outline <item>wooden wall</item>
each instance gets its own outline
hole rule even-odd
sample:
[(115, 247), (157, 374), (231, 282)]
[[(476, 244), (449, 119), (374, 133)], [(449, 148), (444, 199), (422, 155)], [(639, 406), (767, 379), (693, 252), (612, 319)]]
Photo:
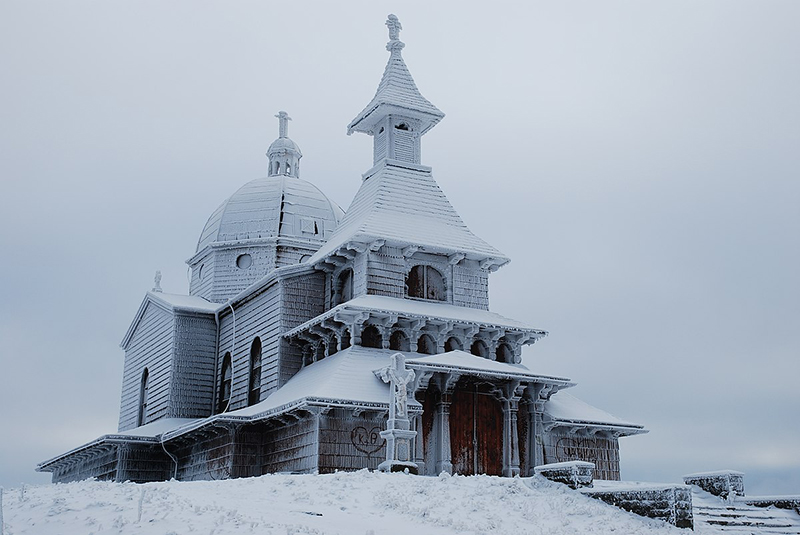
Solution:
[(585, 436), (571, 434), (567, 431), (558, 429), (543, 435), (544, 450), (544, 464), (577, 460), (595, 463), (594, 478), (602, 480), (620, 480), (619, 455), (619, 446), (617, 438), (606, 438), (598, 436)]
[(197, 418), (210, 416), (214, 407), (213, 402), (215, 375), (216, 343), (217, 328), (213, 315), (199, 315), (180, 313), (175, 318), (174, 356), (172, 370), (172, 386), (168, 416), (178, 418)]
[(143, 423), (148, 423), (168, 415), (170, 388), (172, 369), (173, 341), (175, 325), (172, 313), (150, 302), (146, 306), (143, 316), (131, 338), (125, 354), (123, 375), (119, 427), (120, 432), (137, 427), (141, 381), (143, 371), (147, 366), (149, 374), (149, 389), (147, 409)]
[(117, 454), (117, 446), (113, 445), (106, 450), (96, 453), (90, 457), (75, 463), (62, 465), (55, 469), (52, 473), (52, 483), (66, 483), (90, 478), (94, 478), (105, 481), (112, 481), (116, 479), (118, 459)]
[(320, 416), (319, 445), (319, 473), (330, 473), (336, 470), (357, 470), (365, 468), (376, 469), (380, 463), (386, 460), (386, 443), (384, 438), (378, 434), (386, 428), (386, 421), (385, 416), (372, 415), (368, 416), (364, 414), (357, 417), (353, 416), (352, 411), (339, 409), (331, 411), (325, 415)]

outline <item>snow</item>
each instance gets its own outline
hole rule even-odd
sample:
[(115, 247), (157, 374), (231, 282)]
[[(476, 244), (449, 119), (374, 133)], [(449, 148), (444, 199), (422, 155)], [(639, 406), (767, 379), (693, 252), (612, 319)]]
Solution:
[(690, 474), (683, 475), (683, 478), (693, 478), (710, 477), (718, 476), (735, 475), (742, 476), (746, 475), (742, 472), (732, 470), (720, 470), (716, 471), (699, 472)]
[(545, 412), (558, 421), (581, 422), (629, 427), (641, 429), (642, 425), (626, 422), (615, 416), (591, 405), (568, 393), (559, 391), (550, 398), (545, 404)]
[(638, 517), (541, 478), (502, 478), (490, 476), (456, 476), (422, 477), (399, 473), (389, 474), (365, 471), (324, 475), (293, 475), (279, 474), (237, 480), (135, 484), (91, 481), (10, 489), (4, 493), (5, 535), (118, 534), (148, 534), (171, 535), (194, 533), (209, 535), (248, 533), (284, 535), (316, 534), (395, 535), (413, 533), (430, 535), (465, 534), (575, 534), (678, 535), (686, 532), (659, 521)]
[(169, 308), (204, 313), (213, 313), (221, 306), (217, 303), (212, 303), (201, 297), (197, 296), (152, 292), (148, 292), (147, 296), (168, 306)]
[(310, 326), (318, 324), (342, 311), (363, 311), (382, 312), (392, 314), (399, 314), (410, 317), (428, 317), (470, 323), (476, 323), (482, 326), (506, 328), (529, 331), (533, 331), (543, 337), (546, 333), (523, 323), (486, 310), (457, 306), (445, 303), (410, 299), (403, 299), (374, 295), (361, 295), (350, 300), (309, 321), (304, 323), (285, 334), (286, 338), (307, 330)]
[(463, 370), (482, 375), (509, 378), (515, 378), (523, 380), (538, 380), (548, 383), (555, 383), (564, 386), (574, 386), (568, 379), (562, 377), (542, 376), (535, 374), (524, 365), (504, 363), (473, 355), (463, 351), (455, 350), (450, 352), (421, 357), (414, 353), (406, 353), (406, 362), (410, 367), (415, 368), (419, 366), (430, 369), (443, 368), (456, 371)]

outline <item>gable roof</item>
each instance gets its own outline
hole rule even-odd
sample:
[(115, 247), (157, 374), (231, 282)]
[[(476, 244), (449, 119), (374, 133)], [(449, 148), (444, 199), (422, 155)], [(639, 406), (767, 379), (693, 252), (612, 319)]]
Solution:
[(502, 265), (509, 262), (509, 258), (470, 231), (433, 178), (429, 168), (421, 166), (410, 166), (384, 161), (373, 169), (374, 173), (366, 177), (339, 225), (331, 237), (310, 259), (309, 263), (317, 263), (350, 243), (368, 244), (377, 240), (383, 240), (399, 245), (411, 245), (420, 247), (422, 251), (466, 254), (466, 258), (479, 260), (492, 259), (494, 265)]
[(158, 292), (148, 291), (143, 300), (120, 345), (124, 349), (126, 349), (138, 325), (145, 313), (147, 305), (151, 303), (163, 310), (170, 313), (177, 311), (213, 315), (221, 305), (208, 301), (202, 297)]
[(591, 405), (566, 392), (557, 392), (551, 396), (544, 406), (544, 412), (552, 421), (580, 425), (620, 428), (624, 428), (629, 432), (625, 434), (638, 434), (647, 432), (642, 425), (633, 423), (627, 422), (609, 413)]

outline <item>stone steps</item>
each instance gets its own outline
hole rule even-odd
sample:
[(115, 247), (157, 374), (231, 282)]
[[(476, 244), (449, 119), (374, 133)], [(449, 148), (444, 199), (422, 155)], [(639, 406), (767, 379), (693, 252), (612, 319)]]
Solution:
[(742, 503), (731, 503), (693, 486), (692, 496), (695, 531), (700, 534), (734, 533), (741, 534), (800, 535), (800, 516), (792, 510), (756, 507)]

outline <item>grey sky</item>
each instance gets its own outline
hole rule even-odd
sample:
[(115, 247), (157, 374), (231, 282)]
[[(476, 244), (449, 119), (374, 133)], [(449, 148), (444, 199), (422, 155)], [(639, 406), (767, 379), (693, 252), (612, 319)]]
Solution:
[(186, 293), (186, 265), (208, 216), (233, 190), (266, 172), (265, 150), (277, 134), (276, 111), (286, 109), (293, 118), (289, 135), (303, 148), (302, 174), (346, 209), (371, 161), (371, 139), (345, 135), (345, 126), (372, 97), (387, 59), (385, 15), (396, 12), (403, 26), (404, 55), (422, 93), (448, 116), (423, 139), (423, 160), (471, 229), (513, 259), (490, 279), (492, 310), (551, 331), (550, 336), (526, 351), (526, 362), (537, 371), (565, 375), (580, 383), (573, 394), (624, 419), (645, 424), (651, 433), (621, 440), (622, 471), (625, 479), (676, 481), (686, 472), (727, 468), (743, 470), (749, 493), (800, 492), (800, 357), (800, 68), (800, 4), (792, 1), (526, 2), (259, 2), (3, 2), (0, 6), (0, 303), (0, 486), (50, 480), (33, 472), (35, 463), (116, 429), (123, 354), (118, 345), (157, 269), (162, 270), (164, 291)]

